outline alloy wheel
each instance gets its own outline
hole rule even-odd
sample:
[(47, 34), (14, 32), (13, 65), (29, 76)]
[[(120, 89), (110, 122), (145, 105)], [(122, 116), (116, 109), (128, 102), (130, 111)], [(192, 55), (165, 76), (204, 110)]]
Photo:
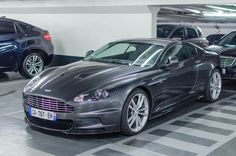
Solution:
[(214, 100), (218, 99), (221, 92), (222, 84), (221, 74), (218, 72), (217, 72), (213, 73), (213, 74), (210, 81), (210, 94), (213, 100)]
[(146, 124), (147, 120), (148, 120), (149, 112), (149, 103), (147, 97), (142, 93), (138, 93), (132, 97), (129, 103), (127, 111), (127, 121), (130, 130), (136, 133), (137, 132), (141, 131)]
[(42, 58), (37, 55), (30, 55), (30, 56), (26, 58), (25, 63), (25, 68), (28, 74), (32, 76), (36, 76), (37, 75), (42, 71), (44, 66), (44, 62), (43, 62)]

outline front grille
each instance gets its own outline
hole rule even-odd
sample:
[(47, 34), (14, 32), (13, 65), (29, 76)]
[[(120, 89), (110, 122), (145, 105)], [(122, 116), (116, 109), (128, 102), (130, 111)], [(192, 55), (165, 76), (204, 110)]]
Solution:
[(230, 57), (221, 57), (221, 65), (224, 69), (224, 67), (229, 67), (235, 64), (236, 58)]
[(70, 105), (66, 104), (65, 103), (65, 102), (58, 100), (44, 97), (38, 96), (33, 96), (31, 95), (27, 97), (25, 101), (26, 104), (35, 108), (36, 108), (49, 111), (64, 113), (70, 113), (74, 111), (74, 107)]
[(27, 111), (26, 114), (26, 115), (29, 121), (34, 124), (41, 127), (53, 129), (58, 130), (69, 130), (71, 129), (73, 125), (73, 121), (69, 120), (61, 120), (59, 119), (55, 121), (49, 121), (34, 117), (30, 116)]

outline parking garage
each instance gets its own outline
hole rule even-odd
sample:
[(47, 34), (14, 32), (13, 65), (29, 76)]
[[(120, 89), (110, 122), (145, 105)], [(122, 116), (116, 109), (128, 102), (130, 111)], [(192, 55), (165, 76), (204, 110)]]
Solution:
[[(89, 155), (102, 156), (118, 155), (125, 156), (137, 155), (144, 156), (148, 155), (159, 156), (193, 156), (197, 155), (201, 156), (205, 155), (210, 156), (234, 156), (236, 141), (236, 89), (235, 80), (229, 79), (223, 79), (221, 93), (219, 97), (216, 101), (209, 103), (201, 99), (188, 102), (184, 105), (149, 121), (140, 133), (132, 136), (128, 136), (119, 132), (100, 134), (68, 134), (29, 126), (25, 121), (25, 112), (23, 106), (23, 101), (22, 92), (32, 78), (24, 78), (19, 72), (9, 71), (0, 73), (0, 122), (1, 126), (0, 131), (0, 155), (32, 155), (49, 156), (53, 155), (64, 156), (73, 156), (78, 155), (85, 156)], [(125, 1), (116, 2), (114, 1), (68, 1), (67, 5), (64, 1), (46, 0), (40, 2), (32, 0), (26, 1), (13, 1), (1, 1), (0, 10), (0, 15), (5, 16), (4, 18), (8, 18), (25, 22), (48, 31), (52, 38), (52, 42), (54, 46), (54, 56), (52, 61), (49, 65), (45, 66), (45, 71), (52, 68), (57, 68), (83, 59), (87, 51), (91, 50), (95, 50), (107, 43), (119, 40), (134, 38), (156, 38), (157, 32), (158, 24), (187, 25), (194, 24), (200, 28), (205, 37), (212, 34), (227, 34), (235, 30), (235, 14), (236, 10), (233, 1), (224, 2), (219, 0), (216, 5), (214, 1), (205, 2), (198, 0), (193, 5), (186, 1), (181, 2)], [(85, 71), (78, 75), (79, 80), (88, 73)], [(80, 101), (82, 97), (78, 95), (77, 100)], [(165, 79), (159, 79), (164, 82), (160, 84), (165, 84)], [(222, 66), (222, 72), (226, 67)], [(114, 93), (108, 91), (109, 95)], [(174, 40), (179, 40), (179, 38), (174, 38)], [(213, 41), (215, 45), (218, 41)], [(53, 76), (56, 80), (57, 75)], [(84, 82), (88, 84), (93, 82)]]

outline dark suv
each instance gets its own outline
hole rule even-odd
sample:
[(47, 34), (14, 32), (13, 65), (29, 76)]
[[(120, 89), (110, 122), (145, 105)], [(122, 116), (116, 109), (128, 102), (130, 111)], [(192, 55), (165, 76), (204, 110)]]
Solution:
[(236, 80), (236, 31), (233, 31), (224, 36), (214, 45), (212, 45), (206, 48), (209, 51), (215, 52), (219, 54), (221, 58), (222, 76), (225, 79), (232, 79)]
[(29, 78), (33, 77), (38, 74), (43, 70), (45, 65), (47, 65), (51, 62), (53, 55), (54, 49), (53, 45), (51, 41), (51, 37), (48, 31), (39, 28), (23, 22), (6, 18), (1, 16), (0, 21), (0, 72), (13, 71), (19, 71), (24, 77)]
[(203, 36), (202, 30), (198, 27), (194, 25), (180, 24), (158, 24), (157, 27), (157, 37), (160, 38), (180, 39), (183, 40), (190, 42), (199, 46), (203, 48), (208, 46), (209, 44), (208, 40)]

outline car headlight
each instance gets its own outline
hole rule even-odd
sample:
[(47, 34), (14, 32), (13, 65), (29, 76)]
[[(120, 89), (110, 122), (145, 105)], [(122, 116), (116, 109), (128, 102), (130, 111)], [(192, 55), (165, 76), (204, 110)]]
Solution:
[(74, 98), (74, 102), (76, 102), (80, 103), (86, 101), (96, 101), (104, 99), (109, 97), (110, 93), (109, 95), (109, 92), (103, 89), (97, 89), (94, 93), (90, 94), (81, 94), (77, 96)]
[(23, 92), (25, 93), (29, 91), (36, 83), (37, 82), (40, 80), (40, 76), (38, 76), (40, 75), (36, 76), (30, 80), (26, 86), (24, 87)]

